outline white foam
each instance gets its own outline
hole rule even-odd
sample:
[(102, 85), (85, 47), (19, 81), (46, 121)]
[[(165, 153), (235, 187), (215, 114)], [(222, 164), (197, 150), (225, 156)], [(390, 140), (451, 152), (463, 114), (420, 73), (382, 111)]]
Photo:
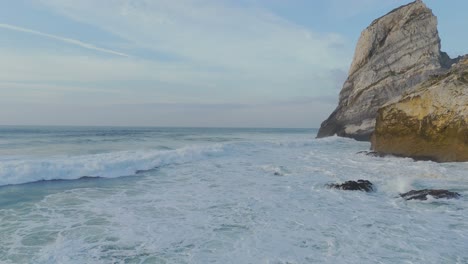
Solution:
[[(5, 249), (5, 254), (0, 254), (0, 263), (73, 263), (352, 263), (464, 263), (468, 260), (467, 245), (468, 180), (466, 176), (468, 164), (442, 164), (430, 162), (414, 162), (409, 159), (372, 157), (354, 154), (359, 150), (366, 149), (368, 144), (345, 139), (332, 138), (323, 140), (287, 140), (283, 137), (277, 141), (273, 139), (186, 148), (173, 151), (127, 152), (45, 160), (48, 165), (56, 160), (62, 175), (97, 158), (95, 166), (84, 167), (87, 172), (104, 171), (112, 177), (135, 170), (166, 164), (178, 164), (147, 173), (145, 177), (130, 178), (122, 184), (104, 180), (100, 187), (74, 188), (59, 191), (0, 209), (0, 250)], [(460, 200), (406, 201), (398, 196), (399, 192), (422, 188), (444, 188), (462, 193)], [(367, 179), (374, 183), (377, 191), (373, 193), (339, 191), (326, 188), (325, 183)], [(3, 195), (22, 195), (24, 191), (33, 192), (42, 186), (22, 185)], [(50, 171), (50, 166), (43, 166), (39, 161), (35, 161), (33, 170)], [(285, 173), (285, 177), (275, 176), (275, 172)], [(74, 163), (63, 165), (66, 160)]]
[[(219, 144), (197, 145), (182, 148), (174, 150), (160, 150), (122, 151), (107, 153), (87, 155), (67, 156), (60, 156), (41, 158), (34, 158), (22, 156), (12, 156), (0, 157), (0, 185), (19, 184), (44, 180), (70, 180), (77, 179), (84, 176), (105, 177), (110, 178), (133, 175), (137, 170), (148, 170), (157, 167), (177, 163), (188, 162), (205, 158), (215, 155), (232, 152), (239, 148), (243, 149), (248, 148), (257, 150), (264, 148), (287, 148), (300, 149), (306, 147), (322, 147), (322, 145), (344, 144), (355, 143), (355, 140), (338, 137), (333, 137), (321, 139), (314, 139), (312, 136), (303, 138), (280, 138), (276, 140), (271, 138), (263, 141), (252, 142), (251, 141)], [(289, 172), (278, 172), (284, 174)]]
[(43, 159), (10, 159), (0, 161), (0, 185), (17, 184), (46, 180), (62, 179), (66, 180), (77, 179), (84, 176), (116, 177), (132, 175), (139, 170), (147, 170), (166, 165), (193, 161), (222, 153), (225, 146), (217, 143), (216, 145), (187, 147), (175, 150), (139, 151), (123, 151), (110, 153), (64, 157), (58, 157)]
[(400, 177), (402, 176), (395, 178), (395, 180), (388, 183), (388, 185), (392, 187), (391, 190), (394, 190), (398, 192), (399, 193), (404, 193), (414, 189), (413, 183), (415, 182), (415, 178), (410, 176), (411, 177)]

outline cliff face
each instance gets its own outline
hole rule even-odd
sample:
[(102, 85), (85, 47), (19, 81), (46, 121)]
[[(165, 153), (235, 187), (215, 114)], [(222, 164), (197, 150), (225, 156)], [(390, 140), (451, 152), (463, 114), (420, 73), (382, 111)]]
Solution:
[(360, 140), (369, 140), (374, 129), (377, 110), (386, 103), (398, 96), (410, 88), (428, 79), (430, 75), (442, 73), (453, 63), (446, 54), (440, 51), (440, 40), (437, 29), (437, 19), (429, 8), (422, 1), (418, 0), (409, 4), (396, 9), (376, 20), (362, 32), (356, 48), (354, 58), (349, 71), (349, 75), (340, 93), (339, 104), (329, 118), (322, 123), (317, 137), (323, 137), (335, 135), (354, 138)]
[(455, 161), (468, 161), (468, 58), (460, 60), (447, 74), (434, 77), (416, 87), (409, 93), (394, 101), (390, 102), (379, 110), (374, 134), (372, 138), (372, 148), (379, 152), (432, 160), (440, 162)]

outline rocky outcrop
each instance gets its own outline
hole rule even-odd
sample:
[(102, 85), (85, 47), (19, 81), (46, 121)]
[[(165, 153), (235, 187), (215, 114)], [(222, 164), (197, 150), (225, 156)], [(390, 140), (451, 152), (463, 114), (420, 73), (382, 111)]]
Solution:
[(327, 187), (337, 189), (344, 190), (359, 191), (372, 192), (373, 190), (373, 185), (370, 181), (366, 180), (359, 180), (357, 181), (347, 181), (341, 184), (328, 184)]
[(450, 199), (456, 199), (460, 197), (460, 193), (453, 192), (446, 190), (445, 190), (423, 189), (425, 190), (413, 190), (403, 194), (399, 195), (406, 200), (428, 200), (427, 196), (430, 196), (436, 199), (443, 199), (441, 198)]
[(328, 119), (323, 122), (317, 137), (323, 137), (335, 135), (354, 138), (360, 140), (369, 140), (374, 129), (377, 110), (386, 103), (418, 84), (428, 79), (431, 75), (440, 73), (451, 66), (452, 61), (446, 53), (440, 51), (440, 41), (437, 29), (437, 19), (432, 12), (422, 1), (419, 0), (396, 9), (376, 20), (366, 29), (362, 33), (358, 42), (352, 64), (349, 71), (349, 75), (341, 91), (338, 106)]
[(414, 89), (382, 107), (378, 112), (375, 130), (372, 140), (372, 149), (377, 152), (409, 157), (417, 159), (427, 159), (440, 162), (459, 161), (468, 161), (468, 58), (462, 58), (458, 63), (454, 65), (448, 73), (433, 77), (429, 80), (415, 87)]

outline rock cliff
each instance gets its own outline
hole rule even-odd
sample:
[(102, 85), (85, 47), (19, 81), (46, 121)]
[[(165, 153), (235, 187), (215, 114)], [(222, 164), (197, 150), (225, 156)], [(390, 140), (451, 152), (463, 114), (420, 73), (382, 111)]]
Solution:
[(455, 161), (468, 161), (468, 57), (464, 57), (452, 67), (448, 73), (433, 77), (427, 81), (415, 87), (414, 89), (382, 107), (378, 112), (375, 131), (372, 137), (372, 148), (378, 152), (431, 160), (440, 162)]
[(369, 140), (374, 129), (377, 111), (381, 106), (418, 84), (428, 79), (431, 75), (443, 73), (453, 63), (446, 53), (440, 51), (440, 40), (437, 29), (437, 19), (432, 12), (421, 0), (418, 0), (407, 5), (397, 8), (386, 15), (372, 22), (370, 26), (363, 31), (357, 44), (353, 61), (349, 71), (349, 75), (340, 93), (339, 104), (334, 112), (322, 124), (317, 137), (323, 137), (335, 135), (354, 138), (358, 140)]

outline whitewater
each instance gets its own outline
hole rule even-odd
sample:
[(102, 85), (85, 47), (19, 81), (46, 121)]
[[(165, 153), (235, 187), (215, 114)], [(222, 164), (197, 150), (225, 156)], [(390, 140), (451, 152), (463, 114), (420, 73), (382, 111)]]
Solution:
[[(338, 137), (315, 139), (316, 129), (141, 128), (91, 127), (0, 127), (0, 263), (243, 263), (468, 263), (468, 163), (438, 163), (394, 157), (373, 157), (358, 152), (368, 150), (371, 144)], [(429, 199), (425, 201), (405, 201), (398, 194), (415, 189), (445, 189), (461, 193), (461, 199)], [(365, 179), (373, 182), (376, 191), (371, 193), (327, 189), (326, 184)]]

